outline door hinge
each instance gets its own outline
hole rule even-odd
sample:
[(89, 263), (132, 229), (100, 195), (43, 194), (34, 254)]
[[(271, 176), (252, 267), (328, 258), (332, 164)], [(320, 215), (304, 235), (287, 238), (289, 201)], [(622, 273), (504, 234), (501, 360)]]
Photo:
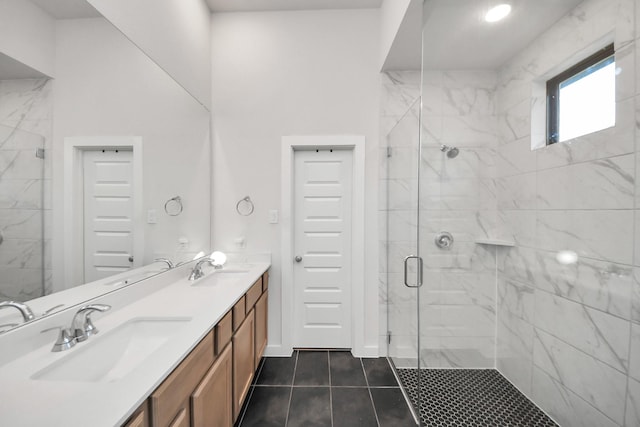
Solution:
[(42, 148), (37, 148), (35, 154), (37, 158), (44, 159), (45, 155), (45, 150)]
[(391, 344), (392, 337), (391, 332), (392, 331), (387, 331), (387, 343), (390, 344)]
[(392, 147), (387, 147), (386, 152), (387, 150), (387, 158), (391, 158), (392, 156)]

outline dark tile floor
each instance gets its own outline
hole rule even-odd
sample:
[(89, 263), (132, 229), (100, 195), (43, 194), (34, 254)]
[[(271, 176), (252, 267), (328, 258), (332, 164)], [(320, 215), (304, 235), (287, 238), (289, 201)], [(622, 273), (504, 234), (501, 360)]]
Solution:
[(415, 423), (389, 364), (385, 358), (371, 359), (359, 359), (344, 351), (295, 351), (291, 358), (264, 358), (236, 427), (295, 427), (299, 426), (310, 427), (416, 427)]

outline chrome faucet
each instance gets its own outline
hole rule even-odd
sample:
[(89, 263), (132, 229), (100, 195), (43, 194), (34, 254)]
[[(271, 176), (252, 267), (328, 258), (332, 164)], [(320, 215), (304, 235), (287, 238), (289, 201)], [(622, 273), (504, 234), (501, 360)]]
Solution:
[(214, 269), (223, 269), (223, 264), (216, 263), (208, 257), (206, 257), (199, 260), (195, 265), (189, 276), (188, 280), (193, 281), (198, 279), (204, 276), (204, 272), (202, 268), (204, 264), (207, 264), (214, 267)]
[(204, 276), (204, 273), (202, 268), (204, 264), (214, 265), (212, 261), (209, 257), (205, 257), (198, 261), (195, 265), (189, 276), (188, 280), (193, 281), (198, 279)]
[(154, 262), (162, 262), (166, 263), (169, 269), (171, 269), (175, 267), (176, 266), (172, 261), (167, 258), (161, 258), (163, 257), (154, 259)]
[(84, 341), (89, 337), (98, 333), (98, 329), (92, 323), (90, 316), (94, 311), (105, 312), (112, 307), (105, 304), (91, 304), (80, 308), (73, 318), (72, 323), (70, 328), (59, 328), (61, 327), (47, 329), (41, 332), (48, 331), (52, 329), (60, 329), (60, 334), (52, 349), (53, 352), (60, 352), (72, 348), (76, 343)]
[(11, 307), (15, 308), (20, 311), (20, 312), (23, 317), (24, 322), (26, 322), (34, 319), (35, 317), (32, 310), (25, 304), (19, 302), (11, 301), (0, 302), (0, 309), (7, 307)]
[(79, 342), (85, 341), (87, 339), (91, 336), (97, 334), (99, 331), (93, 324), (90, 317), (94, 311), (104, 312), (108, 310), (112, 307), (105, 304), (92, 304), (80, 308), (72, 320), (72, 329), (75, 339)]

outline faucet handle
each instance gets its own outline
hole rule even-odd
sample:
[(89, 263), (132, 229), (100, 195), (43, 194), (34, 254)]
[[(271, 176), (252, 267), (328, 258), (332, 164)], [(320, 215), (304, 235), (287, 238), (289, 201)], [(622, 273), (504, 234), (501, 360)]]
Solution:
[(84, 306), (80, 308), (74, 317), (72, 324), (73, 333), (77, 341), (80, 342), (85, 341), (90, 336), (97, 334), (99, 331), (92, 322), (90, 316), (95, 311), (104, 312), (110, 309), (111, 305), (101, 304), (89, 304), (91, 305)]
[(60, 330), (58, 337), (52, 348), (51, 352), (60, 352), (71, 348), (76, 345), (77, 341), (73, 332), (70, 328), (66, 328), (59, 326), (55, 326), (57, 327), (48, 328), (40, 332), (43, 333), (53, 330)]

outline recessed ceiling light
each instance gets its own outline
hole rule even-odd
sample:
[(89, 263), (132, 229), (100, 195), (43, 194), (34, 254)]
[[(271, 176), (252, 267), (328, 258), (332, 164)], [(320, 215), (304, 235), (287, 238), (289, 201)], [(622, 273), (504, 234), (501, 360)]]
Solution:
[(499, 4), (488, 11), (485, 16), (485, 20), (488, 22), (496, 22), (501, 20), (508, 16), (511, 11), (511, 5), (507, 4)]

